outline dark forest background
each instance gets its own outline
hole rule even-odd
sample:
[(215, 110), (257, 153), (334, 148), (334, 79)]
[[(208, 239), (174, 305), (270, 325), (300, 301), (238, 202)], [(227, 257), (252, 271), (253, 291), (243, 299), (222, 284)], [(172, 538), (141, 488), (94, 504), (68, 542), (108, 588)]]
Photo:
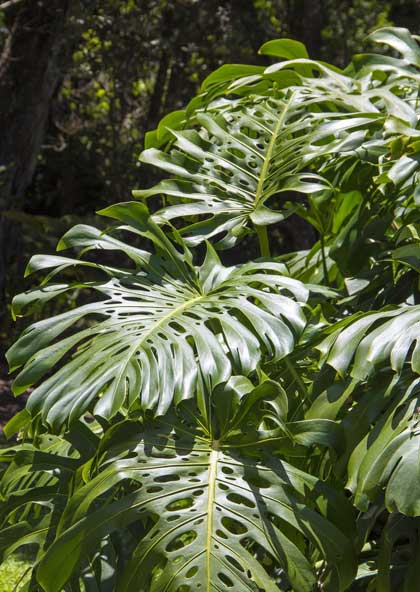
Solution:
[[(187, 0), (0, 0), (0, 334), (2, 352), (8, 347), (17, 330), (11, 320), (10, 303), (12, 295), (31, 286), (23, 277), (24, 267), (30, 255), (37, 252), (52, 252), (60, 235), (76, 222), (96, 222), (95, 211), (109, 203), (129, 199), (132, 188), (146, 187), (154, 181), (153, 172), (137, 163), (147, 130), (153, 129), (163, 115), (184, 105), (196, 92), (201, 81), (214, 69), (226, 62), (268, 64), (268, 58), (257, 55), (258, 48), (270, 38), (289, 37), (303, 41), (314, 58), (345, 66), (353, 53), (367, 51), (366, 36), (372, 29), (389, 24), (407, 27), (414, 33), (420, 33), (420, 0)], [(296, 222), (291, 221), (282, 238), (288, 250), (306, 247), (311, 240)]]

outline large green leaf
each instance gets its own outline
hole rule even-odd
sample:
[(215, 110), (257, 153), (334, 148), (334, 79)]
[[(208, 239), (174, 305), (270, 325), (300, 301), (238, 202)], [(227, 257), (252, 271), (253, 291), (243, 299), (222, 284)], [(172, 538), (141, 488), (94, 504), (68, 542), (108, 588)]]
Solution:
[[(306, 322), (300, 303), (306, 300), (308, 292), (303, 284), (286, 276), (283, 264), (257, 262), (229, 268), (224, 267), (209, 244), (205, 261), (200, 267), (193, 266), (188, 251), (179, 252), (150, 218), (144, 205), (133, 202), (108, 208), (104, 213), (127, 224), (126, 230), (141, 234), (155, 242), (157, 255), (136, 250), (89, 227), (76, 227), (63, 238), (63, 246), (119, 249), (130, 256), (137, 266), (135, 270), (117, 270), (95, 263), (87, 263), (89, 269), (105, 270), (109, 277), (103, 281), (83, 285), (103, 294), (103, 300), (81, 306), (46, 320), (39, 321), (27, 329), (7, 354), (12, 369), (25, 365), (13, 384), (15, 392), (20, 393), (49, 373), (56, 370), (32, 392), (27, 408), (33, 416), (41, 413), (43, 421), (57, 431), (91, 408), (96, 415), (109, 418), (122, 409), (142, 409), (164, 414), (171, 404), (195, 396), (199, 383), (211, 390), (218, 384), (226, 382), (233, 373), (248, 374), (255, 371), (262, 358), (277, 360), (289, 353)], [(65, 290), (84, 286), (52, 286), (21, 296), (15, 304), (19, 311), (33, 300), (50, 299), (54, 288), (59, 295)], [(77, 265), (79, 260), (53, 257), (35, 258), (30, 264), (30, 269)], [(64, 331), (64, 338), (57, 340)]]
[(250, 224), (267, 225), (283, 219), (293, 211), (273, 209), (268, 201), (283, 192), (295, 191), (307, 194), (329, 188), (322, 178), (306, 169), (308, 159), (311, 127), (315, 121), (308, 115), (298, 117), (301, 105), (292, 94), (281, 99), (260, 99), (231, 101), (197, 116), (200, 130), (174, 131), (175, 145), (170, 154), (150, 148), (141, 154), (141, 161), (154, 165), (177, 177), (162, 181), (151, 189), (133, 191), (135, 198), (145, 198), (156, 195), (164, 195), (175, 199), (179, 204), (163, 208), (155, 216), (157, 220), (169, 220), (180, 217), (203, 216), (201, 220), (181, 230), (191, 243), (195, 243), (213, 237), (217, 238), (221, 247), (232, 246), (240, 235), (244, 233)]
[(298, 41), (290, 39), (278, 39), (265, 42), (258, 52), (263, 55), (268, 55), (287, 59), (300, 58), (309, 58), (308, 53), (304, 44)]
[[(216, 441), (204, 417), (196, 416), (200, 428), (184, 419), (165, 418), (144, 424), (126, 421), (113, 428), (105, 436), (98, 453), (99, 464), (92, 468), (91, 480), (71, 498), (63, 515), (56, 539), (44, 558), (36, 575), (46, 592), (58, 592), (85, 554), (90, 554), (101, 539), (109, 533), (140, 521), (149, 523), (149, 531), (140, 541), (116, 588), (119, 592), (186, 591), (257, 590), (277, 591), (276, 569), (283, 572), (295, 592), (311, 592), (319, 578), (325, 590), (344, 591), (354, 577), (354, 552), (348, 536), (353, 527), (351, 510), (345, 499), (319, 480), (283, 459), (299, 442), (316, 446), (317, 422), (307, 422), (305, 429), (297, 430), (292, 422), (275, 429), (257, 428), (262, 416), (277, 417), (266, 405), (282, 394), (273, 383), (264, 383), (255, 389), (236, 386), (217, 401), (218, 408), (226, 407), (228, 424)], [(334, 440), (335, 422), (329, 422), (332, 443)], [(323, 566), (321, 575), (314, 566), (317, 561)], [(293, 441), (296, 430), (300, 432), (298, 441)], [(329, 441), (324, 434), (322, 445)]]
[(420, 48), (416, 40), (407, 29), (400, 27), (384, 27), (373, 32), (370, 36), (370, 40), (374, 42), (384, 44), (401, 53), (406, 63), (420, 67)]
[(322, 361), (330, 365), (343, 375), (347, 372), (359, 379), (364, 379), (382, 366), (390, 365), (395, 372), (400, 373), (406, 362), (410, 362), (413, 372), (420, 374), (420, 346), (419, 342), (420, 316), (420, 306), (402, 306), (398, 308), (349, 317), (340, 323), (337, 328), (316, 348), (322, 352)]
[(419, 378), (405, 391), (399, 394), (391, 391), (388, 395), (388, 408), (377, 419), (374, 426), (358, 444), (351, 455), (349, 466), (350, 485), (355, 492), (355, 501), (362, 508), (366, 509), (368, 500), (373, 500), (385, 490), (385, 503), (390, 512), (396, 511), (412, 516), (419, 515), (419, 484), (418, 476), (419, 466), (418, 462), (420, 441), (418, 427)]
[(406, 592), (415, 590), (420, 576), (419, 565), (420, 552), (419, 519), (409, 518), (397, 513), (390, 515), (382, 531), (377, 562), (378, 568), (378, 575), (375, 589), (379, 592), (391, 592), (396, 589)]

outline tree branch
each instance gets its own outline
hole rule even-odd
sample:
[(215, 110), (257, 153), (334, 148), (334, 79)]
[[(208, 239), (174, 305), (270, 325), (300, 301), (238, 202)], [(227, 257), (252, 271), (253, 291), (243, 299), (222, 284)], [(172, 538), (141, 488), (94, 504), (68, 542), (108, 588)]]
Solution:
[(20, 20), (20, 14), (18, 14), (14, 21), (13, 25), (6, 40), (4, 44), (3, 50), (0, 56), (0, 81), (4, 74), (6, 73), (10, 63), (12, 52), (12, 45), (13, 37), (18, 27)]
[(9, 0), (0, 4), (0, 10), (3, 10), (8, 8), (22, 1), (23, 0)]

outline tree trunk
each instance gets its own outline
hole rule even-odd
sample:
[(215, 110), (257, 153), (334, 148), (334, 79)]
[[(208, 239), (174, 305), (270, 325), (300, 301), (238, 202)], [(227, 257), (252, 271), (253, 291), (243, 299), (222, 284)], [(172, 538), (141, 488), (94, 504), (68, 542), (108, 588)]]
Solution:
[(240, 22), (235, 26), (244, 33), (244, 43), (250, 46), (254, 55), (253, 57), (254, 61), (259, 62), (258, 57), (258, 49), (268, 40), (266, 31), (258, 16), (258, 11), (254, 2), (243, 2), (243, 0), (230, 0), (231, 15), (232, 23), (236, 20)]
[(324, 24), (324, 8), (325, 0), (291, 0), (287, 3), (288, 27), (291, 36), (303, 42), (307, 48), (311, 58), (316, 59), (320, 58), (322, 39), (321, 35)]
[(302, 17), (303, 25), (303, 40), (308, 50), (310, 57), (314, 59), (318, 59), (320, 58), (322, 39), (321, 35), (324, 23), (323, 14), (323, 4), (322, 0), (304, 0), (303, 7), (303, 13)]
[[(0, 57), (0, 128), (2, 132), (0, 136), (0, 212), (11, 210), (22, 210), (26, 191), (31, 182), (44, 135), (52, 98), (60, 78), (59, 64), (62, 51), (63, 30), (68, 12), (70, 0), (27, 0), (6, 12), (6, 23), (10, 33)], [(6, 271), (19, 247), (18, 233), (3, 215), (0, 219), (0, 302), (4, 303), (6, 288)]]

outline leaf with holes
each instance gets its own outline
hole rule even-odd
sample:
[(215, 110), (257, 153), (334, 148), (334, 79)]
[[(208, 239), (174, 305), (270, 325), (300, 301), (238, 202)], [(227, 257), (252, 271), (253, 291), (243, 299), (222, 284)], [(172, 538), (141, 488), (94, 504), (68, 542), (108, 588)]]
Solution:
[(294, 211), (290, 209), (273, 209), (268, 202), (280, 193), (295, 191), (306, 194), (328, 189), (328, 184), (318, 175), (306, 170), (311, 127), (315, 121), (308, 113), (300, 117), (300, 103), (291, 95), (282, 99), (268, 99), (238, 100), (197, 115), (200, 130), (174, 131), (175, 146), (169, 154), (153, 149), (146, 150), (141, 156), (142, 161), (156, 166), (176, 177), (161, 182), (151, 189), (133, 191), (135, 198), (143, 198), (163, 194), (183, 203), (162, 208), (155, 216), (160, 221), (183, 217), (200, 216), (205, 218), (184, 228), (181, 233), (193, 244), (216, 236), (219, 240), (218, 245), (223, 248), (232, 246), (250, 225), (268, 225), (283, 219)]
[[(273, 575), (276, 569), (284, 574), (296, 592), (311, 592), (319, 576), (326, 590), (346, 590), (355, 572), (354, 552), (348, 537), (353, 528), (351, 508), (343, 497), (316, 478), (283, 460), (284, 451), (291, 447), (287, 427), (276, 439), (252, 426), (242, 438), (230, 439), (227, 431), (216, 440), (208, 433), (205, 419), (196, 414), (200, 428), (182, 418), (155, 421), (144, 424), (126, 421), (114, 427), (105, 436), (97, 457), (102, 459), (91, 475), (91, 480), (71, 498), (59, 526), (57, 538), (41, 563), (37, 576), (46, 592), (58, 592), (86, 553), (91, 553), (97, 542), (109, 533), (140, 521), (148, 522), (148, 532), (139, 542), (116, 587), (117, 592), (196, 592), (219, 592), (223, 590), (252, 591), (264, 590), (274, 592), (280, 590)], [(276, 386), (264, 383), (259, 394), (252, 391), (244, 394), (236, 410), (248, 419), (257, 402), (276, 395)], [(318, 560), (324, 566), (322, 575), (313, 567)]]
[[(44, 422), (58, 431), (90, 409), (98, 416), (110, 418), (122, 409), (154, 410), (158, 415), (164, 414), (172, 403), (195, 396), (199, 384), (210, 390), (229, 379), (232, 373), (247, 374), (255, 371), (262, 357), (277, 360), (288, 354), (306, 324), (300, 303), (308, 298), (308, 290), (303, 284), (284, 275), (286, 270), (282, 264), (257, 262), (229, 268), (223, 266), (213, 248), (208, 244), (205, 262), (200, 267), (192, 266), (189, 251), (180, 252), (151, 219), (144, 205), (132, 202), (108, 208), (104, 213), (127, 224), (126, 230), (142, 234), (154, 242), (158, 254), (135, 251), (117, 240), (98, 238), (93, 229), (76, 227), (63, 238), (63, 245), (97, 248), (117, 248), (130, 255), (137, 266), (135, 270), (119, 270), (117, 274), (113, 269), (89, 262), (88, 268), (106, 271), (108, 280), (84, 285), (102, 294), (103, 300), (84, 305), (30, 326), (7, 354), (12, 368), (24, 367), (14, 382), (14, 392), (20, 393), (49, 373), (64, 359), (64, 363), (32, 392), (27, 409), (34, 416), (41, 414)], [(46, 257), (31, 263), (31, 268), (62, 267), (79, 264), (77, 259)], [(19, 307), (29, 304), (30, 294), (18, 300)], [(86, 318), (90, 324), (78, 330), (77, 323)], [(36, 289), (32, 296), (37, 302), (43, 296)], [(44, 298), (51, 299), (51, 289), (45, 289)], [(70, 329), (70, 334), (57, 341), (60, 334)], [(63, 293), (63, 285), (57, 285), (57, 294)]]

